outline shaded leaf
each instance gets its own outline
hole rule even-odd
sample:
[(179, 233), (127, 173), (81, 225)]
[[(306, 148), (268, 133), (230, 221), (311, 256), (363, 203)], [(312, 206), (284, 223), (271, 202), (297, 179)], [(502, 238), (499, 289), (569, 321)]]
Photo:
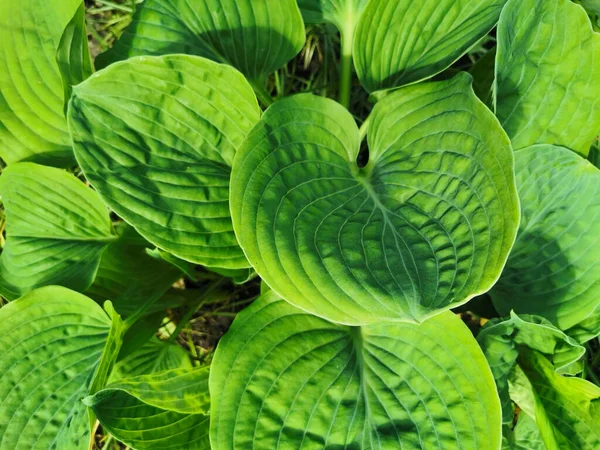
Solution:
[(267, 293), (238, 315), (229, 331), (221, 340), (214, 357), (210, 378), (211, 402), (211, 443), (214, 450), (257, 447), (264, 448), (402, 448), (406, 449), (451, 448), (497, 449), (500, 445), (500, 409), (492, 377), (484, 357), (468, 329), (457, 316), (449, 312), (435, 316), (420, 325), (383, 322), (361, 328), (336, 325), (302, 311), (280, 299), (273, 293)]
[(205, 57), (215, 61), (232, 65), (251, 80), (259, 80), (282, 66), (294, 57), (301, 49), (305, 40), (303, 22), (295, 0), (199, 0), (192, 2), (185, 0), (147, 0), (138, 7), (131, 23), (112, 49), (97, 58), (98, 67), (103, 67), (113, 62), (137, 56), (181, 53)]
[[(500, 279), (491, 292), (495, 307), (504, 316), (511, 310), (519, 313), (526, 313), (544, 316), (561, 329), (566, 330), (589, 318), (600, 304), (600, 236), (595, 226), (600, 220), (600, 171), (590, 163), (574, 153), (564, 148), (546, 145), (537, 145), (516, 152), (516, 175), (522, 211), (522, 217), (516, 242)], [(586, 324), (600, 331), (600, 321), (596, 325)]]
[(136, 449), (175, 449), (179, 450), (198, 449), (210, 449), (208, 434), (210, 401), (208, 391), (208, 367), (189, 370), (181, 369), (167, 371), (154, 374), (124, 379), (110, 385), (84, 401), (95, 413), (103, 427), (119, 440)]
[(600, 82), (600, 35), (592, 31), (590, 21), (582, 7), (567, 0), (509, 0), (500, 18), (497, 35), (495, 103), (497, 116), (510, 137), (516, 150), (535, 144), (547, 144), (560, 145), (586, 155), (600, 125)]
[(354, 55), (357, 72), (363, 86), (370, 92), (402, 86), (426, 79), (442, 71), (448, 67), (494, 27), (506, 0), (413, 0), (394, 2), (383, 0), (371, 0), (363, 12), (357, 28), (354, 44)]
[(359, 132), (350, 114), (334, 101), (309, 95), (291, 96), (272, 105), (235, 155), (230, 201), (236, 235), (255, 270), (273, 290), (298, 307), (327, 319), (346, 324), (369, 324), (383, 319), (420, 321), (437, 312), (461, 304), (489, 289), (498, 277), (514, 240), (519, 214), (512, 170), (513, 158), (509, 142), (493, 115), (473, 94), (468, 75), (460, 75), (448, 81), (422, 84), (401, 89), (378, 103), (372, 113), (368, 137), (370, 152), (368, 165), (358, 168)]
[(74, 176), (62, 170), (29, 163), (18, 163), (10, 166), (4, 170), (0, 179), (0, 192), (6, 210), (7, 232), (7, 241), (0, 258), (0, 293), (6, 298), (12, 300), (33, 289), (47, 285), (61, 285), (77, 291), (85, 291), (93, 282), (103, 250), (115, 240), (108, 210), (96, 193)]
[(77, 158), (86, 176), (111, 208), (149, 241), (158, 247), (180, 258), (207, 266), (233, 269), (248, 268), (249, 264), (237, 243), (232, 227), (228, 203), (230, 168), (236, 149), (259, 118), (260, 110), (251, 88), (240, 73), (230, 67), (192, 56), (173, 55), (162, 57), (140, 57), (110, 66), (75, 88), (69, 111), (69, 120)]
[(352, 33), (362, 13), (369, 0), (298, 0), (298, 4), (305, 22), (313, 24), (330, 23), (334, 24), (341, 31), (349, 30)]

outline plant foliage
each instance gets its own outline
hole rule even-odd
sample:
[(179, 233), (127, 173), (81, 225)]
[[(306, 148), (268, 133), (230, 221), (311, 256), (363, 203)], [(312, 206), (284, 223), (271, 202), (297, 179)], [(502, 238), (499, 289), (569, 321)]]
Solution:
[[(599, 9), (594, 0), (144, 0), (112, 47), (92, 60), (87, 38), (86, 5), (80, 0), (3, 0), (0, 6), (0, 135), (2, 223), (0, 276), (0, 449), (87, 449), (117, 441), (133, 449), (462, 449), (595, 450), (600, 448), (600, 164), (600, 60)], [(103, 1), (125, 12), (131, 7)]]

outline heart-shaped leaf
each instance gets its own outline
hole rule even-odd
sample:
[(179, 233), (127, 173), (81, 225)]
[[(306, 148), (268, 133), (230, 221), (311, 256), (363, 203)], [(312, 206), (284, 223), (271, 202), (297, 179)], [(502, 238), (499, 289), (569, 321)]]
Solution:
[(600, 128), (600, 81), (600, 35), (592, 31), (590, 21), (582, 7), (567, 0), (509, 0), (500, 18), (497, 34), (498, 40), (496, 66), (495, 102), (497, 115), (511, 139), (515, 150), (535, 144), (546, 144), (561, 145), (586, 155), (593, 140)]
[(513, 175), (513, 157), (508, 139), (490, 111), (476, 98), (470, 86), (470, 77), (464, 74), (447, 81), (406, 87), (388, 96), (374, 107), (369, 129), (370, 162), (362, 169), (356, 163), (360, 143), (359, 132), (350, 114), (334, 101), (305, 94), (285, 99), (271, 106), (235, 155), (230, 200), (235, 232), (248, 258), (261, 278), (277, 293), (300, 308), (336, 322), (355, 325), (373, 323), (383, 319), (419, 321), (442, 310), (465, 303), (468, 299), (489, 289), (497, 279), (513, 244), (519, 218), (518, 202)]
[(6, 210), (7, 230), (7, 241), (0, 257), (0, 293), (6, 298), (12, 300), (37, 287), (48, 285), (60, 285), (82, 292), (90, 286), (94, 278), (104, 249), (115, 240), (108, 211), (96, 193), (74, 176), (62, 170), (29, 163), (18, 163), (10, 166), (4, 170), (0, 179), (0, 193)]
[(87, 395), (94, 374), (97, 370), (111, 327), (110, 319), (94, 301), (82, 295), (61, 287), (49, 286), (32, 292), (0, 309), (0, 321), (2, 328), (0, 335), (0, 418), (0, 449), (61, 449), (84, 450), (88, 448), (90, 431), (86, 408), (80, 400)]
[(446, 69), (495, 26), (506, 0), (407, 0), (391, 2), (387, 0), (370, 0), (363, 12), (357, 27), (354, 42), (354, 55), (357, 72), (363, 86), (370, 92), (406, 85), (428, 78)]
[(104, 429), (121, 441), (135, 449), (144, 450), (148, 449), (209, 450), (210, 446), (208, 437), (210, 400), (208, 390), (208, 367), (193, 369), (179, 369), (125, 379), (110, 385), (83, 401), (95, 412)]
[(55, 165), (68, 165), (73, 163), (73, 156), (64, 113), (64, 97), (63, 84), (56, 56), (63, 32), (82, 4), (82, 0), (46, 0), (41, 2), (14, 0), (1, 0), (0, 5), (0, 157), (8, 163), (26, 160)]
[(76, 87), (69, 108), (69, 121), (77, 159), (87, 177), (110, 207), (151, 243), (183, 259), (208, 266), (227, 268), (245, 268), (249, 265), (237, 243), (232, 227), (228, 202), (230, 169), (236, 149), (260, 117), (260, 109), (250, 86), (239, 72), (232, 68), (195, 56), (174, 55), (162, 57), (140, 57), (110, 66)]
[(284, 65), (300, 51), (305, 41), (305, 33), (301, 15), (295, 0), (198, 0), (191, 2), (184, 0), (146, 0), (137, 10), (131, 23), (112, 49), (97, 58), (98, 67), (103, 67), (113, 62), (137, 56), (181, 53), (200, 56), (231, 65), (238, 69), (250, 80), (257, 81)]
[[(516, 176), (522, 211), (522, 217), (516, 242), (500, 279), (491, 292), (495, 307), (504, 316), (512, 310), (518, 313), (528, 313), (544, 316), (564, 331), (589, 318), (600, 304), (600, 236), (595, 226), (600, 220), (600, 170), (576, 154), (564, 148), (547, 145), (537, 145), (516, 152)], [(600, 334), (600, 320), (594, 326)]]
[(399, 448), (410, 449), (450, 448), (498, 449), (501, 441), (500, 407), (491, 374), (483, 355), (471, 333), (458, 317), (447, 311), (420, 324), (382, 322), (365, 327), (351, 327), (336, 325), (297, 309), (271, 292), (264, 295), (237, 316), (230, 330), (221, 340), (215, 354), (210, 375), (211, 407), (211, 443), (214, 450), (250, 448)]

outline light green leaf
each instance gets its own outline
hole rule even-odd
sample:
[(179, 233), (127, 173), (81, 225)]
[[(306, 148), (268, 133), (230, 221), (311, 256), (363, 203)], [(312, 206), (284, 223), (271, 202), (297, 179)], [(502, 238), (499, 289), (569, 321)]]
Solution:
[(385, 0), (371, 0), (367, 5), (357, 26), (354, 44), (354, 54), (356, 70), (363, 86), (370, 92), (392, 88), (417, 82), (430, 77), (444, 70), (463, 55), (466, 51), (494, 27), (506, 0), (407, 0), (392, 2)]
[(56, 55), (63, 32), (81, 4), (82, 0), (53, 0), (39, 1), (1, 0), (0, 5), (0, 157), (9, 164), (19, 161), (27, 160), (54, 165), (73, 165), (73, 156), (64, 113), (64, 91)]
[(521, 413), (519, 415), (517, 423), (513, 430), (509, 430), (504, 433), (506, 441), (503, 445), (502, 450), (546, 450), (546, 447), (543, 442), (538, 428), (536, 422), (528, 414)]
[(541, 317), (526, 315), (520, 317), (511, 312), (511, 317), (505, 320), (495, 319), (488, 322), (480, 333), (477, 339), (487, 359), (495, 378), (502, 406), (504, 423), (513, 423), (513, 408), (509, 394), (509, 384), (511, 373), (515, 368), (519, 352), (519, 346), (526, 346), (544, 354), (551, 360), (556, 370), (565, 369), (582, 357), (586, 350), (572, 339), (552, 325), (549, 321)]
[(497, 34), (496, 80), (495, 95), (496, 114), (510, 137), (516, 150), (535, 144), (549, 144), (565, 146), (586, 156), (600, 124), (600, 82), (600, 35), (592, 31), (590, 21), (582, 7), (567, 0), (508, 0), (500, 18)]
[[(109, 298), (119, 313), (128, 316), (136, 312), (149, 301), (162, 297), (167, 291), (182, 275), (181, 271), (165, 261), (155, 259), (146, 253), (146, 248), (150, 246), (133, 228), (126, 224), (120, 224), (117, 230), (119, 236), (118, 240), (109, 246), (103, 254), (95, 280), (85, 294), (101, 303)], [(154, 312), (153, 307), (149, 312)]]
[(18, 163), (10, 166), (4, 170), (0, 179), (0, 193), (6, 210), (7, 232), (7, 241), (0, 258), (0, 293), (6, 298), (12, 300), (37, 287), (48, 285), (60, 285), (82, 292), (91, 285), (97, 270), (103, 250), (115, 239), (108, 211), (96, 193), (74, 176), (62, 170), (29, 163)]
[(53, 449), (86, 450), (89, 446), (90, 433), (86, 408), (80, 401), (86, 395), (96, 369), (100, 361), (111, 324), (109, 318), (96, 303), (82, 295), (61, 287), (52, 286), (38, 289), (0, 309), (0, 321), (2, 328), (0, 335), (0, 438), (0, 449)]
[(562, 376), (556, 373), (551, 364), (545, 357), (534, 351), (528, 350), (523, 350), (519, 358), (519, 363), (523, 368), (531, 382), (535, 397), (535, 417), (542, 437), (548, 450), (594, 450), (600, 447), (600, 388), (587, 381), (580, 378)]
[(113, 62), (137, 56), (182, 53), (200, 56), (231, 65), (238, 69), (250, 80), (257, 81), (284, 65), (301, 50), (305, 40), (305, 33), (301, 15), (295, 0), (197, 0), (193, 2), (186, 0), (147, 0), (137, 9), (132, 22), (112, 49), (97, 58), (98, 67), (103, 67)]
[(504, 316), (511, 310), (520, 313), (528, 313), (544, 316), (561, 329), (566, 330), (587, 319), (598, 307), (600, 300), (600, 236), (595, 226), (600, 220), (600, 171), (590, 163), (567, 149), (548, 145), (537, 145), (516, 152), (516, 175), (522, 211), (522, 217), (516, 242), (500, 279), (491, 292), (495, 307)]
[(360, 144), (359, 133), (350, 113), (332, 100), (303, 94), (282, 100), (270, 107), (234, 157), (230, 203), (236, 234), (252, 266), (273, 290), (296, 306), (330, 320), (351, 325), (368, 324), (384, 319), (420, 321), (440, 311), (457, 306), (488, 290), (498, 278), (514, 239), (519, 218), (518, 201), (513, 176), (513, 158), (509, 141), (491, 112), (474, 96), (468, 75), (462, 74), (448, 81), (416, 85), (399, 90), (377, 104), (372, 113), (368, 137), (370, 155), (367, 167), (359, 168), (356, 162)]
[(114, 382), (124, 378), (128, 378), (160, 372), (173, 369), (191, 369), (192, 365), (188, 354), (183, 348), (178, 345), (159, 340), (158, 338), (154, 337), (137, 350), (124, 358), (117, 363), (111, 376), (111, 381)]
[(449, 312), (438, 315), (421, 324), (380, 322), (363, 328), (336, 325), (302, 311), (280, 299), (273, 293), (267, 293), (238, 315), (229, 331), (221, 340), (214, 357), (210, 378), (211, 404), (211, 441), (213, 450), (252, 448), (258, 449), (339, 448), (365, 449), (370, 448), (434, 449), (438, 448), (499, 449), (501, 440), (500, 407), (491, 374), (484, 357), (468, 329), (457, 316)]
[(185, 369), (173, 370), (121, 380), (108, 386), (93, 396), (85, 398), (84, 402), (94, 411), (103, 427), (119, 440), (136, 449), (173, 449), (180, 450), (197, 449), (210, 450), (208, 433), (209, 429), (209, 413), (210, 403), (208, 389), (208, 366), (191, 370)]
[(564, 332), (580, 343), (585, 343), (600, 335), (600, 301), (595, 310), (586, 318), (572, 327), (566, 330)]
[(260, 117), (260, 109), (250, 86), (236, 69), (193, 56), (174, 55), (162, 57), (140, 57), (110, 66), (76, 87), (69, 107), (69, 120), (77, 159), (87, 177), (110, 207), (149, 241), (158, 247), (180, 258), (207, 266), (235, 269), (250, 267), (233, 234), (228, 202), (230, 169), (236, 149)]
[(298, 4), (305, 22), (313, 24), (330, 23), (334, 24), (340, 31), (351, 30), (351, 34), (361, 16), (362, 12), (367, 4), (369, 0), (298, 0)]
[(86, 18), (85, 4), (81, 3), (75, 14), (65, 29), (60, 41), (56, 56), (58, 65), (62, 79), (64, 94), (64, 113), (66, 114), (68, 102), (71, 96), (72, 86), (79, 84), (90, 76), (94, 71), (93, 65), (89, 51), (85, 18)]

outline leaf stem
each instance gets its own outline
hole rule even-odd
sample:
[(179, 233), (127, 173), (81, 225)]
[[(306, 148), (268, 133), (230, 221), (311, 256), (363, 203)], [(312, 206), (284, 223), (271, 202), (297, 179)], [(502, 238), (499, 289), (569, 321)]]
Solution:
[(344, 30), (340, 31), (341, 43), (340, 79), (339, 90), (339, 103), (347, 109), (349, 109), (350, 104), (350, 99), (352, 80), (352, 55), (354, 32), (354, 23), (350, 20), (348, 25)]
[(263, 105), (267, 107), (273, 104), (275, 100), (267, 90), (266, 90), (264, 81), (260, 80), (254, 81), (249, 81), (257, 97), (263, 104)]
[(198, 300), (195, 305), (190, 306), (189, 309), (184, 316), (178, 323), (176, 328), (168, 340), (169, 342), (173, 342), (181, 332), (199, 308), (203, 306), (210, 294), (223, 284), (227, 279), (223, 277), (208, 285), (206, 289), (203, 294), (199, 296)]

